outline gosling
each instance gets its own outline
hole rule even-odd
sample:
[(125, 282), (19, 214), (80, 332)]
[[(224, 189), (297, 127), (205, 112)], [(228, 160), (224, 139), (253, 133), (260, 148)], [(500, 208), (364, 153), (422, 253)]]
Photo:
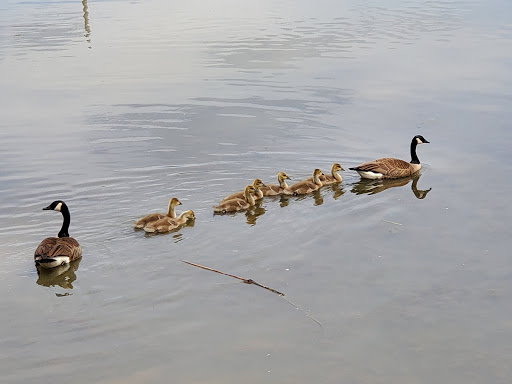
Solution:
[(342, 181), (342, 176), (338, 174), (338, 171), (344, 171), (343, 167), (338, 163), (334, 163), (331, 168), (331, 175), (324, 175), (320, 177), (320, 181), (321, 180), (323, 185), (328, 185), (336, 183), (341, 183)]
[(278, 178), (279, 185), (269, 184), (267, 186), (260, 188), (260, 189), (264, 196), (274, 196), (282, 194), (284, 190), (288, 189), (289, 187), (286, 182), (285, 180), (291, 178), (284, 172), (279, 172), (277, 175), (277, 180)]
[(182, 212), (178, 218), (174, 218), (166, 217), (149, 223), (144, 227), (144, 231), (148, 233), (161, 233), (170, 232), (175, 230), (181, 227), (186, 224), (188, 220), (194, 220), (195, 218), (194, 212), (190, 210), (185, 210), (187, 211)]
[(149, 223), (153, 221), (159, 220), (166, 217), (174, 219), (176, 218), (175, 207), (182, 204), (177, 198), (170, 198), (168, 206), (168, 211), (166, 214), (162, 213), (153, 213), (145, 216), (137, 220), (134, 225), (134, 229), (140, 229), (145, 227)]
[(224, 214), (230, 212), (235, 212), (243, 210), (255, 205), (255, 201), (254, 197), (255, 189), (252, 185), (248, 185), (244, 190), (244, 198), (237, 198), (230, 200), (224, 202), (213, 208), (214, 213)]
[[(256, 200), (262, 199), (264, 195), (261, 189), (262, 188), (267, 186), (259, 179), (255, 179), (252, 185), (255, 189), (254, 198)], [(220, 203), (223, 203), (229, 200), (236, 199), (234, 198), (243, 199), (244, 197), (244, 191), (239, 191), (241, 192), (234, 193), (221, 200)]]
[(322, 187), (323, 185), (322, 180), (321, 182), (320, 177), (324, 175), (320, 169), (315, 169), (312, 178), (301, 181), (291, 186), (283, 191), (283, 194), (288, 195), (301, 195), (308, 194)]

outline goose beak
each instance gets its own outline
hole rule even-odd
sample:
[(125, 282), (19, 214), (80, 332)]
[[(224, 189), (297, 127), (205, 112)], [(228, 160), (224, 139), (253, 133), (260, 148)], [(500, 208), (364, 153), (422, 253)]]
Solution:
[(423, 142), (424, 143), (431, 143), (425, 139)]
[(53, 209), (49, 206), (42, 209), (43, 210), (51, 210)]

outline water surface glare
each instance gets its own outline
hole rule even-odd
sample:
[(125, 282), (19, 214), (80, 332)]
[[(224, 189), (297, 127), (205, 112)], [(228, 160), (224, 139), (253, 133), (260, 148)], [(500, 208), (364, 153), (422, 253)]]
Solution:
[[(512, 376), (512, 278), (509, 244), (512, 133), (508, 124), (512, 119), (512, 3), (502, 0), (484, 3), (471, 0), (421, 1), (230, 1), (60, 1), (38, 2), (15, 0), (0, 4), (0, 253), (0, 330), (0, 367), (2, 382), (149, 383), (221, 383), (341, 383), (509, 383)], [(309, 177), (315, 167), (328, 172), (333, 162), (341, 162), (343, 181), (303, 197), (268, 197), (247, 212), (213, 216), (212, 205), (258, 178), (276, 184), (276, 173), (284, 171), (295, 181)], [(63, 220), (58, 213), (41, 210), (57, 198), (66, 201), (71, 211), (70, 233), (84, 247), (81, 261), (44, 273), (34, 267), (33, 252), (43, 238), (56, 235)], [(418, 133), (431, 142), (417, 148), (424, 169), (414, 178), (383, 182), (362, 180), (347, 168), (378, 157), (391, 156), (409, 160), (409, 142)], [(165, 211), (173, 195), (182, 201), (177, 211), (194, 210), (196, 222), (168, 235), (147, 235), (132, 228), (135, 219), (150, 212)], [(283, 293), (284, 297), (234, 278), (181, 263), (182, 259), (254, 281)]]

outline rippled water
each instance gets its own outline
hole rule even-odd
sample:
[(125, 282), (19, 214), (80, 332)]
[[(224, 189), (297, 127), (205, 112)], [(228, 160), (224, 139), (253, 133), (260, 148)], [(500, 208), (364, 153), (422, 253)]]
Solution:
[[(214, 383), (257, 382), (294, 383), (354, 383), (511, 382), (512, 325), (509, 209), (512, 87), (512, 8), (508, 1), (391, 1), (250, 2), (86, 1), (14, 2), (0, 4), (0, 203), (0, 283), (1, 297), (0, 366), (4, 382), (144, 383), (153, 382)], [(383, 183), (362, 181), (351, 171), (343, 172), (344, 183), (301, 198), (268, 198), (250, 212), (213, 217), (212, 206), (224, 196), (241, 189), (257, 177), (274, 184), (277, 171), (286, 171), (295, 181), (309, 176), (316, 166), (327, 172), (334, 161), (348, 167), (385, 155), (408, 159), (410, 138), (419, 132), (432, 142), (417, 149), (424, 166), (420, 177)], [(56, 199), (66, 200), (72, 215), (70, 232), (84, 248), (82, 261), (39, 276), (33, 262), (33, 252), (43, 238), (57, 234), (62, 220), (59, 214), (40, 210)], [(148, 236), (133, 230), (133, 221), (146, 213), (165, 210), (172, 195), (197, 214), (194, 225), (168, 235)], [(186, 260), (249, 279), (284, 293), (283, 297), (232, 278), (181, 263)]]

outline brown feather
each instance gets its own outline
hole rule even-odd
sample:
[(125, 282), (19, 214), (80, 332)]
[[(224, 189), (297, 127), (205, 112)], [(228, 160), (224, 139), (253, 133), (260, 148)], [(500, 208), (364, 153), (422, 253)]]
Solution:
[(264, 196), (273, 196), (281, 194), (283, 190), (279, 185), (269, 184), (267, 184), (267, 186), (259, 189), (261, 190)]
[(43, 259), (47, 259), (56, 257), (61, 256), (69, 257), (71, 262), (72, 261), (80, 258), (82, 254), (82, 249), (78, 242), (74, 238), (68, 237), (59, 238), (55, 237), (50, 237), (52, 238), (47, 238), (42, 241), (37, 248), (34, 254), (34, 258), (39, 257)]
[(358, 165), (358, 166), (354, 168), (358, 171), (379, 173), (383, 175), (383, 178), (397, 178), (406, 177), (411, 175), (416, 172), (413, 164), (406, 162), (406, 161), (394, 158), (381, 158), (376, 160)]

